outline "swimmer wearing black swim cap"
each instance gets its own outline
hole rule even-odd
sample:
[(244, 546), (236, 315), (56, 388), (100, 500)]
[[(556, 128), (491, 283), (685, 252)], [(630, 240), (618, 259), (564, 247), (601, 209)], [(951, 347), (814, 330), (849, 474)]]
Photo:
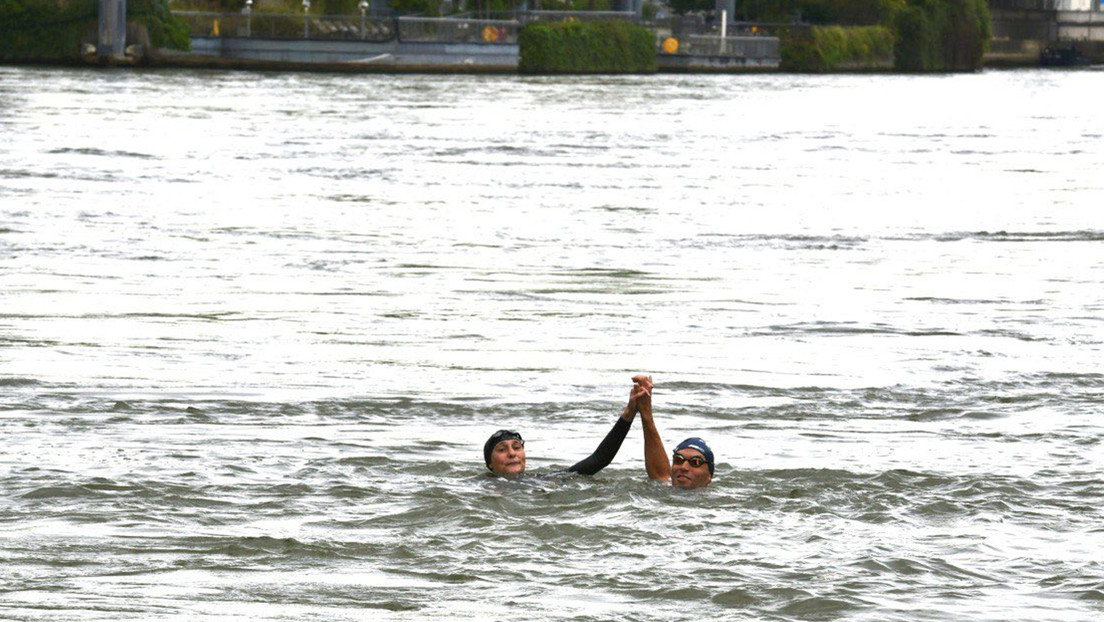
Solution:
[[(594, 452), (589, 456), (568, 468), (567, 472), (592, 475), (609, 465), (617, 454), (638, 411), (636, 400), (645, 394), (643, 388), (634, 385), (630, 395), (628, 404), (624, 407), (618, 419)], [(489, 437), (485, 443), (483, 452), (486, 466), (496, 476), (507, 478), (517, 478), (524, 474), (526, 461), (525, 443), (520, 433), (505, 429), (497, 431)]]

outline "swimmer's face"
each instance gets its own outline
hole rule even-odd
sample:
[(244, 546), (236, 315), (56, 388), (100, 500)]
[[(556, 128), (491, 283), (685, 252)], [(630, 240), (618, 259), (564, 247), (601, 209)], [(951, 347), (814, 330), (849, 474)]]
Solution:
[(508, 478), (518, 477), (524, 472), (526, 456), (523, 442), (517, 439), (508, 439), (499, 442), (495, 445), (491, 453), (490, 468), (495, 475)]
[[(677, 451), (672, 455), (671, 484), (676, 487), (687, 489), (693, 489), (707, 486), (711, 480), (709, 468), (702, 453), (693, 449), (685, 448)], [(699, 466), (694, 466), (695, 462)]]

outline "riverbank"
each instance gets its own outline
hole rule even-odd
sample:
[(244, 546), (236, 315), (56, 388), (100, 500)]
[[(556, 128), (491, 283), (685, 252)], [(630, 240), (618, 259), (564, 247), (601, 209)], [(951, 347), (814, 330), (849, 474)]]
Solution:
[[(191, 39), (192, 50), (185, 52), (168, 49), (143, 49), (141, 45), (128, 45), (127, 54), (120, 58), (104, 59), (96, 55), (94, 46), (86, 44), (82, 55), (75, 58), (24, 58), (2, 60), (0, 64), (56, 66), (183, 68), (271, 71), (307, 71), (353, 73), (426, 73), (513, 74), (518, 72), (518, 47), (515, 43), (490, 46), (475, 44), (408, 43), (376, 44), (195, 37)], [(791, 73), (780, 66), (778, 57), (751, 58), (702, 55), (680, 55), (657, 53), (657, 72), (669, 74), (692, 73)], [(991, 69), (1013, 69), (1039, 67), (1039, 54), (1046, 46), (1044, 41), (1017, 42), (1013, 52), (999, 46), (985, 54), (984, 67)], [(866, 65), (853, 64), (822, 73), (893, 73), (892, 62), (883, 61)], [(1092, 65), (1104, 64), (1104, 42), (1077, 42), (1076, 47), (1089, 58)], [(762, 44), (771, 45), (771, 40), (763, 38)]]
[[(300, 16), (176, 12), (172, 15), (187, 25), (187, 51), (156, 46), (142, 24), (129, 22), (126, 31), (127, 44), (118, 55), (105, 56), (97, 43), (94, 22), (85, 23), (81, 39), (66, 43), (81, 53), (67, 57), (33, 52), (23, 57), (0, 54), (0, 62), (45, 64), (104, 65), (293, 71), (392, 73), (517, 73), (521, 50), (517, 39), (524, 21), (470, 18), (308, 18)], [(725, 73), (764, 72), (825, 73), (891, 72), (903, 69), (895, 58), (904, 49), (891, 32), (883, 32), (884, 52), (868, 53), (877, 49), (857, 28), (779, 25), (776, 30), (736, 23), (725, 36), (702, 34), (670, 23), (650, 25), (656, 39), (656, 71), (663, 73)], [(1046, 40), (1009, 38), (1003, 31), (1006, 20), (998, 13), (994, 23), (999, 37), (989, 42), (978, 67), (1010, 68), (1039, 66), (1040, 52), (1048, 45)], [(1078, 48), (1093, 62), (1104, 62), (1104, 41), (1085, 41)], [(534, 19), (550, 19), (541, 13), (532, 13)], [(945, 66), (925, 69), (946, 72)], [(866, 50), (863, 55), (846, 50)]]

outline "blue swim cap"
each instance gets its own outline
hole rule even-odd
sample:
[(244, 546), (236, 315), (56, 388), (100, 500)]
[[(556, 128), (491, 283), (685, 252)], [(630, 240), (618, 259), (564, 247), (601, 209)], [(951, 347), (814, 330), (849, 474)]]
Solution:
[(706, 460), (711, 477), (713, 476), (715, 467), (714, 458), (714, 454), (707, 444), (701, 439), (697, 437), (690, 437), (678, 444), (675, 448), (672, 453), (677, 452), (683, 449), (693, 449), (701, 453)]

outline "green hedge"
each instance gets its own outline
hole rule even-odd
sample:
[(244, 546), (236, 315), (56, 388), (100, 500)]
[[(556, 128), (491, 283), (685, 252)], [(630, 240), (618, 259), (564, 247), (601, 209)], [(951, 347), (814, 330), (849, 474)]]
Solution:
[(519, 34), (519, 73), (650, 73), (658, 70), (653, 33), (649, 29), (622, 21), (601, 22), (531, 22), (525, 25)]
[[(80, 58), (81, 43), (96, 41), (98, 24), (98, 0), (0, 0), (0, 60), (73, 61)], [(187, 50), (190, 44), (186, 25), (172, 15), (165, 0), (127, 0), (127, 20), (146, 25), (152, 46)]]
[(894, 35), (889, 28), (882, 26), (843, 27), (839, 26), (815, 26), (810, 28), (790, 29), (781, 34), (781, 68), (788, 71), (807, 72), (827, 72), (841, 70), (887, 69), (893, 65)]
[(896, 68), (903, 71), (972, 71), (981, 67), (991, 34), (990, 17), (986, 0), (908, 0), (907, 7), (897, 14), (896, 25), (898, 35), (895, 50)]

